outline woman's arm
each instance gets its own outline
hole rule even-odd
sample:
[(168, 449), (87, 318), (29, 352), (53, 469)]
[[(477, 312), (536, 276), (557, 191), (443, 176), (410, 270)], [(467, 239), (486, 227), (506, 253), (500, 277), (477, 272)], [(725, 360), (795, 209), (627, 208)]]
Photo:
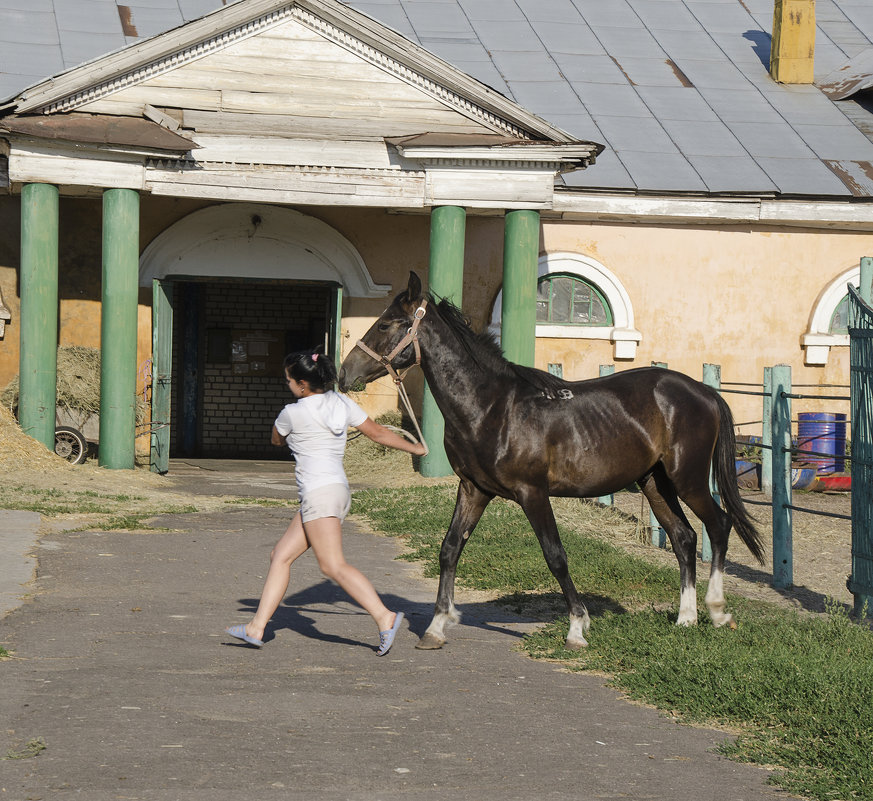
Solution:
[(368, 417), (364, 422), (356, 427), (363, 434), (376, 443), (415, 455), (425, 455), (426, 449), (422, 443), (412, 443), (389, 429), (377, 423)]
[(285, 444), (285, 440), (274, 425), (272, 429), (271, 440), (271, 444), (276, 446), (280, 446)]

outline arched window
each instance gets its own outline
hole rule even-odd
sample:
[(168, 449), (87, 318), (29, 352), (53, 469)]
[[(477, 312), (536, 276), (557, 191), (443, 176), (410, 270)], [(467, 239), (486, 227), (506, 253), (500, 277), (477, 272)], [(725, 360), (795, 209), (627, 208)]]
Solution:
[(847, 292), (832, 314), (829, 329), (829, 334), (840, 334), (844, 335), (848, 334), (848, 319), (849, 297)]
[(607, 300), (597, 288), (581, 278), (570, 274), (550, 274), (539, 279), (537, 295), (537, 323), (561, 325), (603, 326), (612, 324), (612, 313)]
[[(538, 281), (536, 337), (549, 338), (602, 339), (614, 342), (614, 359), (633, 359), (642, 336), (634, 327), (634, 315), (629, 295), (617, 277), (608, 269), (593, 258), (575, 253), (560, 252), (540, 255), (538, 266)], [(495, 300), (490, 328), (499, 338), (502, 307), (502, 290)]]
[(848, 317), (848, 285), (858, 286), (860, 282), (860, 266), (856, 266), (841, 274), (823, 289), (819, 295), (811, 311), (808, 330), (802, 336), (801, 343), (805, 351), (805, 362), (810, 365), (822, 365), (827, 364), (830, 347), (849, 346), (849, 339), (847, 327)]

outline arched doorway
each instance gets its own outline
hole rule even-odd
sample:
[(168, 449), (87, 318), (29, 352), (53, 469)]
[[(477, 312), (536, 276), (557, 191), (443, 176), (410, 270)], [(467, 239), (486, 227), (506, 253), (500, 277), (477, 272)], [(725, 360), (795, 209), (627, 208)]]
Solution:
[(283, 455), (269, 445), (270, 424), (289, 396), (281, 376), (281, 365), (286, 352), (317, 347), (338, 361), (342, 297), (383, 297), (390, 287), (375, 284), (354, 246), (333, 228), (312, 217), (281, 207), (247, 204), (226, 204), (197, 211), (168, 228), (145, 249), (140, 260), (140, 285), (153, 287), (153, 371), (152, 422), (170, 424), (156, 429), (152, 444), (152, 465), (163, 473), (170, 455), (230, 458), (269, 458)]

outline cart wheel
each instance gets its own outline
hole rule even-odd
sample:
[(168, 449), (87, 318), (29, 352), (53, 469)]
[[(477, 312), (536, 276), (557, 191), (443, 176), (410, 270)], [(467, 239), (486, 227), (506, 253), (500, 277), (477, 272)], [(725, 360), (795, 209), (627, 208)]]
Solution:
[(87, 454), (87, 444), (83, 435), (77, 430), (71, 427), (57, 427), (55, 433), (55, 453), (75, 465), (84, 462)]

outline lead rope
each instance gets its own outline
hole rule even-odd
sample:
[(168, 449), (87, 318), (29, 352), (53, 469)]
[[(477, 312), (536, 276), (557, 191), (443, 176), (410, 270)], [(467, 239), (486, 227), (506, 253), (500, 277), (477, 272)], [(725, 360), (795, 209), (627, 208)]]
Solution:
[[(382, 364), (390, 374), (408, 415), (411, 419), (418, 435), (418, 439), (425, 449), (425, 457), (429, 452), (429, 448), (424, 438), (404, 385), (403, 380), (408, 369), (401, 375), (390, 363), (397, 355), (412, 342), (416, 356), (415, 365), (420, 364), (421, 356), (420, 348), (417, 338), (417, 328), (426, 311), (427, 300), (425, 298), (415, 312), (412, 324), (407, 333), (391, 353), (386, 356), (381, 356), (371, 349), (359, 339), (356, 343), (356, 347), (360, 347), (369, 356)], [(398, 430), (408, 438), (412, 438), (411, 434), (400, 429)]]

